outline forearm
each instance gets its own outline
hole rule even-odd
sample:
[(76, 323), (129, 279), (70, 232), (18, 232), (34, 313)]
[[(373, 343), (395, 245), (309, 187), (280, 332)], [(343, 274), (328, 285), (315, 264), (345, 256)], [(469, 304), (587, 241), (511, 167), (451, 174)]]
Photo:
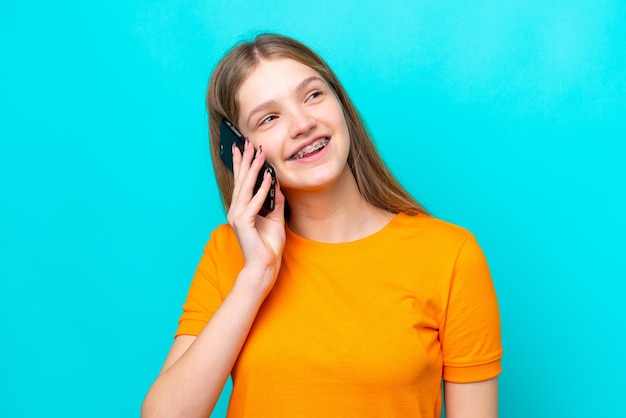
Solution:
[(255, 287), (241, 284), (248, 281), (240, 276), (235, 285), (220, 307), (203, 330), (188, 348), (177, 358), (167, 360), (160, 375), (154, 383), (147, 395), (142, 408), (142, 417), (207, 417), (216, 403), (225, 382), (232, 369), (264, 298)]

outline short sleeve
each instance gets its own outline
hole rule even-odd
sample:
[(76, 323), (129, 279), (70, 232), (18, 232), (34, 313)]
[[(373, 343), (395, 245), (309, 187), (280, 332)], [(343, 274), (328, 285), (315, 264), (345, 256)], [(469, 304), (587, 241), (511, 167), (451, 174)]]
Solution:
[(440, 337), (443, 355), (443, 379), (450, 382), (465, 383), (481, 381), (496, 377), (501, 371), (502, 346), (501, 341), (500, 318), (496, 294), (486, 259), (474, 236), (469, 234), (459, 252), (454, 268), (449, 293), (445, 317), (440, 330)]
[(190, 335), (197, 336), (215, 313), (230, 290), (242, 263), (242, 259), (237, 241), (229, 226), (222, 225), (213, 232), (206, 246), (191, 283), (175, 335)]

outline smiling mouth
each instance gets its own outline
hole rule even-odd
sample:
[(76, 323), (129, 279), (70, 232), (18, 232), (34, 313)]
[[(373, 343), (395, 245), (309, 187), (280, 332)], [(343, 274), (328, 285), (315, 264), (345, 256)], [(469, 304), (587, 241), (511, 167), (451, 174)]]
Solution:
[(289, 158), (290, 161), (299, 159), (313, 154), (325, 147), (329, 143), (330, 139), (326, 138), (321, 141), (317, 142), (306, 147)]

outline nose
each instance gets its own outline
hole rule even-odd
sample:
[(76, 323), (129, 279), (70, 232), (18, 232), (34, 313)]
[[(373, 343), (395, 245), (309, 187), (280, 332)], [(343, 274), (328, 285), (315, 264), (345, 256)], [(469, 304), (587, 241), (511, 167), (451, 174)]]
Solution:
[(307, 135), (309, 133), (314, 129), (316, 125), (316, 121), (314, 117), (301, 107), (297, 107), (291, 110), (289, 132), (290, 136), (294, 139), (298, 137)]

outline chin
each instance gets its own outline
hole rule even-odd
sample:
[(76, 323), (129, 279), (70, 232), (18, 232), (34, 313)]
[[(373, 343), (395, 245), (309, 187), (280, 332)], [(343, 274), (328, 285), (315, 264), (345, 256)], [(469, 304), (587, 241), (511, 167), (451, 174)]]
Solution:
[(352, 175), (349, 169), (326, 169), (320, 169), (318, 173), (312, 173), (313, 176), (309, 175), (306, 179), (300, 178), (302, 177), (283, 180), (279, 179), (281, 189), (288, 191), (309, 192), (318, 192), (323, 190), (343, 183), (341, 180), (347, 175), (351, 176)]

